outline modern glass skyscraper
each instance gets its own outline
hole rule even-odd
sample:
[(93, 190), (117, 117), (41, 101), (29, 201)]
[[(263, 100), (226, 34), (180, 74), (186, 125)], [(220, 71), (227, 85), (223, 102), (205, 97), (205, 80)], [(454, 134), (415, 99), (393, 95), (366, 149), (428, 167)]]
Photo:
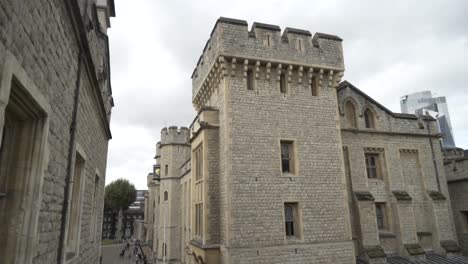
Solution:
[(454, 148), (455, 145), (447, 102), (445, 96), (437, 97), (433, 97), (431, 91), (421, 91), (423, 92), (418, 92), (407, 95), (401, 97), (400, 102), (401, 109), (402, 113), (407, 113), (419, 115), (426, 114), (430, 115), (438, 120), (439, 132), (443, 135), (442, 140), (442, 146), (445, 148)]

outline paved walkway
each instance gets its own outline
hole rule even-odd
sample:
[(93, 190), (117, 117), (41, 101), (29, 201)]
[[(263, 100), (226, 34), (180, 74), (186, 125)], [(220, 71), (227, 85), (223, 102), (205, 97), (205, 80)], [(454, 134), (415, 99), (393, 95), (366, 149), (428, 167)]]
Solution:
[[(127, 250), (124, 257), (120, 257), (119, 254), (121, 250), (124, 246), (123, 244), (117, 244), (115, 245), (111, 245), (101, 246), (101, 253), (103, 258), (102, 260), (102, 264), (135, 264), (136, 262), (136, 258), (133, 254), (129, 259), (129, 254), (130, 250)], [(133, 246), (131, 246), (131, 250), (133, 253)], [(143, 264), (143, 262), (138, 263)]]

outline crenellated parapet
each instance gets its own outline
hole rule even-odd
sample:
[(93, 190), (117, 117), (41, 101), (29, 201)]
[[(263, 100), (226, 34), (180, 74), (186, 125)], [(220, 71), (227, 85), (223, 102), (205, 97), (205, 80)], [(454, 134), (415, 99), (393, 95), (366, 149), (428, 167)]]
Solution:
[(217, 21), (209, 39), (206, 44), (202, 54), (192, 75), (192, 101), (197, 110), (204, 106), (206, 101), (222, 79), (227, 76), (247, 76), (247, 70), (252, 69), (256, 79), (264, 79), (270, 81), (279, 81), (279, 74), (283, 73), (287, 74), (288, 82), (311, 84), (315, 80), (320, 87), (336, 87), (341, 80), (344, 70), (344, 64), (342, 46), (342, 39), (336, 36), (320, 33), (312, 34), (306, 30), (287, 28), (282, 33), (279, 26), (254, 22), (249, 32), (247, 21), (221, 17)]
[[(165, 145), (171, 144), (175, 144), (190, 145), (189, 143), (190, 135), (190, 130), (186, 127), (182, 127), (178, 128), (177, 126), (169, 126), (171, 127), (166, 127), (161, 130), (161, 140), (157, 145), (157, 155), (158, 153), (158, 149)], [(159, 143), (159, 148), (158, 146)]]

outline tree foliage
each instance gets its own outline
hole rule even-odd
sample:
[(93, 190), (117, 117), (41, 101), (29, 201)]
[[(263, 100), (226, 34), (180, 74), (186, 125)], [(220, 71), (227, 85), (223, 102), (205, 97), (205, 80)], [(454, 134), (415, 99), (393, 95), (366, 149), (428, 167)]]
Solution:
[(125, 210), (135, 201), (136, 197), (136, 191), (135, 186), (125, 179), (117, 179), (105, 187), (105, 199), (104, 201), (106, 210), (111, 210), (116, 211), (121, 210)]

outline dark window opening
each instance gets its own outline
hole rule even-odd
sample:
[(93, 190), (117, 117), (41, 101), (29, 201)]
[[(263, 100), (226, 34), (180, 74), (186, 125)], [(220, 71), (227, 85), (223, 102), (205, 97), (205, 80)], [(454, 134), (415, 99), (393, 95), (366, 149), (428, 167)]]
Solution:
[(284, 73), (281, 73), (280, 76), (280, 91), (281, 93), (285, 93), (287, 92), (286, 83), (286, 78)]
[(318, 87), (317, 82), (315, 77), (313, 77), (311, 83), (311, 92), (312, 96), (318, 96)]
[(366, 109), (364, 113), (365, 125), (366, 128), (375, 128), (375, 121), (373, 113), (368, 109)]
[(379, 178), (379, 155), (377, 154), (365, 154), (365, 158), (367, 174), (368, 178)]
[(300, 233), (299, 225), (299, 221), (298, 204), (296, 203), (284, 203), (284, 205), (285, 235), (288, 237), (299, 237)]
[(253, 73), (252, 69), (248, 69), (247, 72), (247, 90), (254, 90), (254, 84)]
[(385, 204), (381, 203), (376, 203), (375, 207), (376, 211), (376, 215), (377, 225), (379, 229), (384, 229), (386, 228), (385, 217)]
[(281, 141), (280, 146), (281, 144), (281, 164), (282, 172), (285, 173), (294, 173), (294, 154), (293, 143), (289, 141)]

